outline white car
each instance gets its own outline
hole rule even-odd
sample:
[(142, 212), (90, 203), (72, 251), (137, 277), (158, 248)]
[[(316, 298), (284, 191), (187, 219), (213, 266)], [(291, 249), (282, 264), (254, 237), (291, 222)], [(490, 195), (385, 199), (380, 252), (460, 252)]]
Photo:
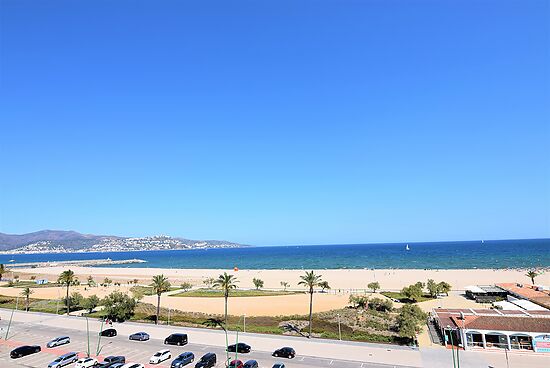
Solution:
[(137, 363), (127, 363), (120, 368), (143, 368), (145, 367), (141, 364)]
[(149, 362), (151, 364), (157, 364), (162, 362), (166, 360), (171, 358), (171, 354), (170, 350), (166, 349), (156, 352), (150, 359)]
[(98, 363), (97, 359), (88, 357), (89, 358), (83, 358), (79, 359), (76, 363), (75, 368), (89, 368), (93, 367), (98, 364)]

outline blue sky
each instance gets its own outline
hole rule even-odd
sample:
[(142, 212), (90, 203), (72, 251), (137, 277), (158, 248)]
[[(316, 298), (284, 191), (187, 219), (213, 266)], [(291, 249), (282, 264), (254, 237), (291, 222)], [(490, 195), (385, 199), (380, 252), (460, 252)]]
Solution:
[(0, 232), (20, 233), (46, 229), (70, 229), (87, 233), (142, 236), (160, 234), (202, 239), (226, 239), (255, 245), (347, 243), (550, 237), (550, 56), (547, 1), (118, 1), (1, 0), (0, 117)]

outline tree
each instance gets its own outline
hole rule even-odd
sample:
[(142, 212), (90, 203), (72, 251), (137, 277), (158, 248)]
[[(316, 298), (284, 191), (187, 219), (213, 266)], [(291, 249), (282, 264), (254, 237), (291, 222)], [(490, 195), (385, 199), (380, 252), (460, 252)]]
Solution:
[(188, 291), (192, 289), (193, 285), (192, 284), (188, 282), (185, 282), (180, 285), (181, 289), (185, 290), (183, 291)]
[(427, 286), (428, 291), (431, 297), (434, 298), (436, 297), (440, 290), (439, 288), (439, 284), (438, 284), (432, 279), (428, 279)]
[(529, 270), (526, 274), (527, 277), (531, 279), (533, 286), (535, 283), (535, 278), (541, 274), (535, 271), (537, 270)]
[(123, 322), (131, 318), (134, 314), (135, 308), (137, 304), (135, 299), (119, 291), (115, 291), (105, 297), (103, 303), (105, 307), (105, 314), (106, 318), (119, 322)]
[(452, 287), (451, 286), (449, 283), (443, 281), (439, 283), (438, 284), (438, 291), (441, 293), (445, 293), (448, 297), (448, 294)]
[(217, 279), (211, 278), (213, 277), (209, 277), (207, 278), (202, 282), (207, 286), (207, 288), (211, 289), (214, 284), (216, 280)]
[(70, 300), (71, 305), (76, 306), (81, 306), (83, 302), (84, 298), (79, 292), (73, 292), (70, 297), (71, 301)]
[(314, 288), (320, 284), (323, 280), (321, 279), (322, 275), (316, 275), (313, 270), (309, 272), (306, 271), (305, 275), (300, 276), (301, 281), (297, 284), (306, 286), (309, 290), (310, 297), (309, 318), (309, 333), (308, 338), (311, 338), (312, 334), (312, 312), (313, 298)]
[(378, 298), (373, 298), (369, 300), (368, 305), (369, 309), (370, 309), (382, 312), (388, 312), (392, 310), (393, 308), (393, 304), (391, 300)]
[(223, 275), (219, 275), (218, 279), (214, 280), (213, 286), (222, 290), (224, 294), (225, 303), (224, 314), (224, 320), (225, 326), (227, 329), (227, 320), (228, 312), (227, 314), (228, 303), (228, 299), (230, 291), (237, 288), (238, 281), (234, 275), (229, 275), (225, 271)]
[(106, 277), (103, 282), (105, 284), (103, 285), (109, 286), (110, 286), (110, 285), (112, 282), (112, 280)]
[(26, 301), (26, 312), (28, 312), (29, 308), (29, 303), (30, 295), (34, 293), (33, 292), (29, 287), (25, 287), (22, 292), (21, 295), (25, 297)]
[(361, 308), (363, 309), (367, 307), (369, 298), (365, 295), (359, 295), (351, 294), (349, 298), (349, 303), (353, 305), (351, 306), (354, 308)]
[(324, 290), (327, 289), (331, 289), (330, 285), (329, 284), (327, 281), (322, 281), (317, 285), (322, 288), (322, 292), (326, 291)]
[(282, 290), (286, 292), (286, 289), (290, 286), (288, 282), (282, 281), (281, 280), (280, 284), (283, 288), (285, 290)]
[(373, 293), (377, 293), (375, 292), (380, 289), (380, 286), (379, 282), (375, 281), (377, 282), (372, 282), (367, 285), (368, 288), (372, 290)]
[(1, 280), (4, 273), (6, 273), (6, 269), (4, 265), (5, 264), (0, 264), (0, 280)]
[(226, 340), (226, 354), (227, 360), (226, 365), (228, 364), (230, 360), (229, 356), (229, 352), (227, 348), (228, 346), (228, 337), (227, 330), (225, 326), (226, 324), (223, 320), (215, 318), (207, 318), (209, 319), (205, 320), (202, 324), (210, 328), (215, 328), (219, 327), (224, 331)]
[(19, 275), (14, 275), (14, 277), (13, 277), (16, 283), (18, 283), (20, 280), (19, 281), (20, 277)]
[(92, 313), (95, 308), (100, 305), (100, 300), (96, 295), (92, 295), (89, 297), (84, 299), (82, 303), (82, 307), (88, 310), (90, 312), (88, 313)]
[(66, 287), (66, 296), (65, 300), (66, 302), (67, 314), (71, 313), (70, 312), (70, 303), (69, 292), (70, 286), (71, 286), (75, 285), (78, 281), (78, 280), (75, 275), (74, 272), (69, 269), (69, 270), (64, 271), (60, 274), (58, 278), (57, 283), (62, 285), (62, 286)]
[(153, 277), (152, 281), (153, 291), (157, 296), (157, 306), (155, 324), (158, 324), (160, 312), (160, 307), (161, 297), (162, 293), (170, 290), (171, 285), (168, 281), (168, 280), (165, 276), (161, 274), (162, 275), (157, 275)]
[(417, 332), (419, 331), (427, 316), (417, 305), (404, 305), (401, 309), (399, 314), (397, 317), (397, 325), (400, 336), (409, 338), (414, 339)]
[(403, 288), (401, 292), (405, 297), (415, 302), (419, 300), (422, 297), (423, 293), (423, 283), (419, 282), (417, 283)]
[(90, 276), (92, 275), (88, 276), (87, 281), (87, 285), (90, 287), (92, 287), (96, 285), (96, 284), (92, 276)]
[(133, 281), (134, 285), (137, 285), (139, 281), (138, 279), (134, 279)]
[(254, 278), (252, 279), (253, 283), (257, 290), (258, 290), (264, 286), (264, 281), (260, 279)]

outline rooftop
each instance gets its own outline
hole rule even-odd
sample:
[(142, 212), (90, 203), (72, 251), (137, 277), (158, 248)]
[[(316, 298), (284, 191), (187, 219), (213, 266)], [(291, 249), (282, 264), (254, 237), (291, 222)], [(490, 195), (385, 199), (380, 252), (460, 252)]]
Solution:
[(534, 303), (539, 305), (545, 308), (550, 308), (550, 296), (548, 291), (538, 291), (534, 286), (511, 283), (496, 284), (499, 287), (506, 290), (512, 294), (522, 298), (527, 299)]

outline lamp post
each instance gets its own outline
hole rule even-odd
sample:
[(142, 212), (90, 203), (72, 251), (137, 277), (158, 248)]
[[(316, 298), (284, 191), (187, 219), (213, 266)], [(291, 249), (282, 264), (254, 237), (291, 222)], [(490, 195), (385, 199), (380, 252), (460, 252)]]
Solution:
[(341, 327), (340, 314), (337, 314), (338, 324), (338, 330), (339, 338), (340, 342), (342, 340), (341, 333)]
[(452, 333), (452, 329), (451, 329), (450, 325), (447, 325), (446, 332), (448, 329), (451, 343), (452, 357), (453, 363), (453, 367), (456, 368), (455, 356), (454, 351), (454, 345)]

